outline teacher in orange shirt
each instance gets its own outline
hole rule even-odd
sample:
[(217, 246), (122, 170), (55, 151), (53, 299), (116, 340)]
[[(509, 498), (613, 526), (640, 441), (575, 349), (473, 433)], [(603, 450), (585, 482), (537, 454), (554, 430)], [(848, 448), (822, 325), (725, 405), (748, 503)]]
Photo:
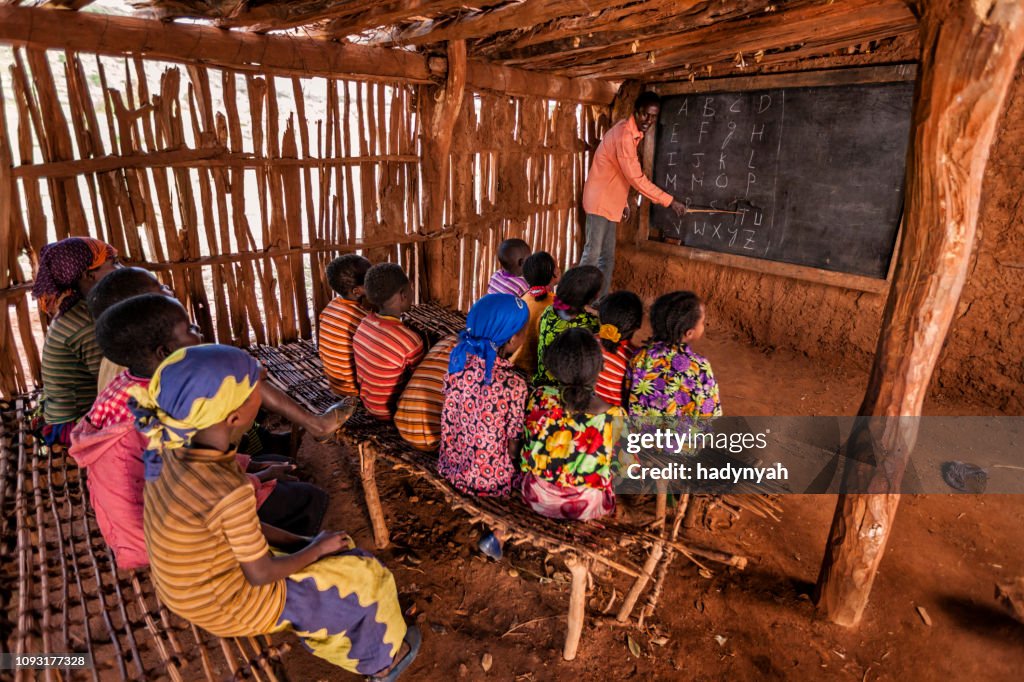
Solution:
[(613, 270), (617, 222), (629, 218), (628, 194), (631, 186), (654, 203), (671, 208), (681, 217), (686, 211), (685, 205), (657, 186), (644, 175), (637, 154), (638, 144), (657, 119), (660, 112), (660, 97), (652, 92), (644, 92), (635, 101), (633, 114), (612, 126), (603, 138), (597, 150), (584, 187), (583, 207), (586, 214), (585, 235), (586, 241), (580, 261), (580, 265), (595, 265), (604, 273), (604, 284), (601, 295), (605, 295), (609, 289)]

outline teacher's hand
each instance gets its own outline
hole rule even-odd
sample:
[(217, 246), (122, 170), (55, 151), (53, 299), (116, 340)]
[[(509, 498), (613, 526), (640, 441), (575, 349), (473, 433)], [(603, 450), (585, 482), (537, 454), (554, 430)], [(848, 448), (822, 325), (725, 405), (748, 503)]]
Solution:
[(678, 217), (682, 217), (687, 213), (687, 209), (684, 203), (683, 203), (678, 200), (673, 200), (672, 204), (670, 205), (670, 209), (674, 211)]
[(623, 211), (621, 221), (628, 221), (630, 217), (631, 213), (630, 205), (627, 203)]

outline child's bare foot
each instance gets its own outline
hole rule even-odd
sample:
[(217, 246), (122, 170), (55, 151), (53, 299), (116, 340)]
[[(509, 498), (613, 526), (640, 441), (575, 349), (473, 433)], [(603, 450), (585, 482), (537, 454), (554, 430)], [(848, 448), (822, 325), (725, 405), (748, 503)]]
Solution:
[(314, 417), (312, 421), (312, 428), (306, 427), (318, 441), (325, 441), (331, 437), (345, 424), (355, 411), (358, 404), (357, 398), (346, 398), (331, 406), (322, 414)]

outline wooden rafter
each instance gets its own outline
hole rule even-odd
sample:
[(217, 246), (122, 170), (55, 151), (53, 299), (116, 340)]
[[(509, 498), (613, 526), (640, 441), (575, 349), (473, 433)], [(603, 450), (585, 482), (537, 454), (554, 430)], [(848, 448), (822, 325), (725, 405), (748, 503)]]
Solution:
[(635, 52), (631, 46), (616, 46), (593, 52), (573, 63), (559, 55), (553, 55), (546, 68), (562, 75), (581, 76), (598, 76), (604, 78), (645, 77), (691, 64), (720, 61), (741, 53), (752, 54), (759, 50), (806, 46), (819, 48), (816, 52), (904, 34), (917, 30), (917, 20), (901, 0), (865, 0), (855, 3), (804, 6), (785, 13), (766, 14), (755, 18), (714, 24), (702, 29), (679, 35), (668, 36), (640, 42)]
[(487, 6), (488, 2), (475, 2), (464, 0), (385, 0), (381, 2), (369, 3), (364, 0), (289, 0), (285, 2), (269, 2), (253, 5), (243, 0), (227, 0), (200, 3), (187, 0), (149, 0), (148, 4), (161, 19), (184, 17), (208, 19), (225, 28), (244, 28), (257, 32), (288, 29), (317, 24), (327, 24), (326, 32), (343, 36), (414, 17), (449, 12), (468, 5)]
[(597, 13), (609, 8), (632, 4), (627, 0), (533, 0), (533, 1), (508, 4), (489, 11), (479, 11), (452, 18), (446, 17), (421, 21), (376, 41), (388, 45), (414, 45), (434, 43), (444, 40), (472, 39), (486, 37), (499, 32), (518, 30), (547, 22), (560, 17), (575, 17)]
[[(718, 21), (754, 16), (765, 13), (765, 0), (734, 0), (728, 4), (709, 2), (705, 0), (650, 0), (643, 3), (631, 3), (580, 16), (563, 16), (543, 25), (538, 25), (528, 30), (498, 35), (477, 45), (475, 53), (499, 60), (522, 60), (525, 65), (532, 56), (540, 64), (554, 53), (567, 55), (582, 54), (615, 45), (631, 45), (635, 42), (694, 30)], [(781, 0), (770, 6), (779, 11), (817, 0)]]
[[(66, 21), (66, 13), (33, 8), (0, 7), (0, 41), (45, 49), (57, 48), (112, 55), (134, 54), (187, 63), (199, 63), (246, 71), (258, 69), (277, 74), (338, 77), (343, 75), (370, 80), (387, 80), (433, 84), (447, 74), (447, 60), (406, 51), (314, 40), (309, 38), (279, 35), (260, 35), (245, 31), (225, 31), (207, 26), (190, 26), (126, 17), (83, 13), (73, 22)], [(474, 90), (498, 90), (513, 96), (532, 96), (605, 105), (614, 98), (614, 86), (602, 80), (577, 80), (470, 60), (467, 65), (467, 85)]]

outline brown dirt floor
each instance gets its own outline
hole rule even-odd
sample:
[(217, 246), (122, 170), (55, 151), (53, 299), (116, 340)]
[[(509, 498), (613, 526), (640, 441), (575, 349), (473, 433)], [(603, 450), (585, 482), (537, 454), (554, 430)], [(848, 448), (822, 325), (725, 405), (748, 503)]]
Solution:
[[(784, 496), (781, 523), (746, 515), (725, 532), (688, 531), (696, 541), (751, 556), (751, 565), (743, 572), (717, 567), (709, 580), (682, 557), (677, 557), (657, 611), (642, 630), (618, 628), (598, 621), (615, 588), (619, 605), (625, 582), (598, 575), (589, 597), (588, 618), (577, 660), (567, 663), (561, 659), (568, 594), (568, 574), (559, 562), (545, 564), (543, 554), (524, 548), (510, 548), (503, 563), (485, 562), (474, 550), (478, 532), (461, 514), (449, 511), (428, 485), (380, 467), (379, 481), (394, 544), (377, 555), (394, 571), (402, 602), (424, 632), (423, 652), (403, 680), (558, 680), (665, 679), (680, 680), (827, 679), (864, 681), (939, 678), (981, 680), (1019, 679), (1024, 667), (1024, 626), (1001, 612), (993, 597), (996, 581), (1024, 574), (1024, 497), (943, 495), (905, 497), (863, 621), (857, 629), (843, 629), (819, 618), (808, 596), (817, 575), (835, 501), (833, 496)], [(854, 414), (866, 382), (866, 374), (841, 374), (803, 356), (785, 351), (763, 352), (741, 342), (730, 333), (712, 328), (700, 347), (709, 357), (718, 377), (727, 414)], [(309, 440), (298, 455), (311, 476), (331, 491), (334, 501), (325, 526), (349, 530), (363, 548), (372, 549), (373, 543), (352, 454), (336, 446), (320, 446)], [(292, 680), (356, 679), (314, 658), (296, 640), (284, 663)], [(991, 414), (991, 410), (930, 402), (925, 414)], [(488, 653), (494, 666), (485, 674), (480, 661)], [(932, 623), (926, 626), (916, 607), (924, 607)], [(631, 637), (640, 656), (632, 654), (627, 639)]]

